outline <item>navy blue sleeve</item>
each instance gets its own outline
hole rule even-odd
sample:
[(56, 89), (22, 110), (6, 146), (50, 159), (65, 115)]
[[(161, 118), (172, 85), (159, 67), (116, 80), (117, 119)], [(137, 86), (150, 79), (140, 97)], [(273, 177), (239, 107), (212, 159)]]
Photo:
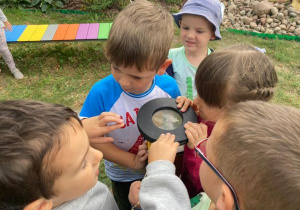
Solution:
[(167, 74), (172, 77), (174, 78), (174, 73), (173, 66), (171, 63), (166, 70), (166, 74)]

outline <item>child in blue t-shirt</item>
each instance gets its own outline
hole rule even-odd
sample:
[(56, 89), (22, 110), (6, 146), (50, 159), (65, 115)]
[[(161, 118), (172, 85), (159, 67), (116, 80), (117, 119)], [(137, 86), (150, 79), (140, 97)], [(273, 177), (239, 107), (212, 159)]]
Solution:
[(174, 30), (172, 16), (166, 11), (160, 7), (150, 2), (143, 0), (137, 0), (130, 4), (118, 14), (111, 28), (106, 48), (106, 55), (111, 65), (111, 75), (99, 81), (93, 86), (86, 99), (80, 113), (80, 117), (92, 117), (97, 116), (104, 112), (112, 112), (120, 115), (124, 122), (123, 127), (107, 134), (114, 139), (113, 143), (101, 144), (92, 143), (93, 147), (103, 152), (106, 172), (112, 183), (112, 190), (120, 210), (126, 210), (131, 208), (128, 198), (129, 189), (131, 182), (144, 178), (146, 158), (138, 150), (139, 146), (143, 143), (143, 138), (138, 130), (136, 121), (138, 112), (141, 106), (152, 99), (165, 97), (170, 98), (175, 98), (181, 94), (175, 80), (169, 76), (164, 74), (166, 68), (170, 63), (167, 57), (171, 44)]

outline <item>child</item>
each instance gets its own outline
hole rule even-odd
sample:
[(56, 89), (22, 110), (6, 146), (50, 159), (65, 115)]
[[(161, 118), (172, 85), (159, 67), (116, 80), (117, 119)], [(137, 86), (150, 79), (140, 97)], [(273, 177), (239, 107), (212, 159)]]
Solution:
[(192, 100), (197, 96), (196, 88), (194, 86), (194, 78), (197, 68), (204, 58), (212, 52), (208, 45), (211, 40), (220, 40), (221, 37), (219, 28), (222, 20), (222, 4), (217, 0), (189, 0), (184, 5), (180, 12), (173, 15), (176, 24), (180, 29), (180, 40), (183, 46), (179, 48), (170, 49), (168, 58), (172, 59), (172, 65), (167, 69), (167, 73), (175, 78), (182, 95)]
[(185, 210), (190, 209), (190, 205), (188, 196), (187, 191), (183, 183), (181, 182), (179, 177), (175, 175), (175, 167), (173, 163), (176, 155), (179, 144), (178, 142), (174, 142), (175, 138), (175, 135), (167, 133), (168, 134), (161, 134), (158, 140), (151, 144), (149, 151), (147, 170), (147, 175), (142, 182), (142, 188), (140, 188), (141, 184), (141, 181), (137, 181), (132, 183), (129, 196), (130, 201), (133, 205), (135, 210), (141, 209), (140, 207), (145, 210), (146, 209), (159, 209), (166, 210), (164, 209), (177, 210)]
[(107, 175), (112, 181), (112, 188), (114, 196), (118, 205), (121, 210), (126, 210), (131, 208), (128, 198), (128, 194), (131, 182), (143, 178), (145, 173), (144, 167), (146, 161), (142, 154), (138, 154), (138, 147), (143, 143), (143, 138), (139, 132), (136, 123), (136, 118), (139, 108), (148, 101), (156, 98), (169, 97), (175, 98), (181, 94), (175, 80), (167, 75), (163, 75), (167, 66), (171, 63), (168, 59), (166, 62), (168, 51), (171, 45), (174, 30), (172, 16), (160, 7), (152, 3), (145, 0), (137, 0), (130, 4), (118, 14), (111, 28), (106, 48), (106, 55), (111, 65), (112, 74), (101, 80), (93, 86), (86, 99), (80, 113), (80, 117), (91, 117), (96, 116), (104, 112), (112, 112), (120, 115), (124, 122), (122, 129), (116, 130), (106, 135), (114, 139), (114, 143), (100, 144), (92, 144), (93, 147), (102, 151), (104, 155), (105, 168)]
[[(14, 75), (15, 79), (23, 79), (24, 77), (22, 73), (16, 68), (13, 58), (8, 48), (6, 41), (5, 33), (4, 28), (7, 32), (7, 30), (11, 31), (12, 29), (12, 25), (8, 22), (6, 17), (0, 8), (0, 53), (3, 57), (11, 72)], [(1, 68), (0, 71), (1, 73)]]
[(0, 209), (22, 209), (29, 210), (38, 209), (49, 210), (53, 208), (56, 210), (81, 209), (90, 209), (117, 210), (118, 208), (108, 188), (103, 184), (98, 181), (99, 163), (103, 156), (101, 152), (90, 147), (88, 136), (75, 112), (68, 108), (58, 105), (32, 101), (21, 100), (19, 101), (0, 101), (0, 161)]
[[(193, 105), (198, 114), (201, 124), (197, 124), (189, 123), (185, 125), (187, 135), (189, 142), (185, 145), (184, 150), (182, 173), (181, 177), (187, 188), (191, 198), (198, 194), (202, 189), (199, 178), (199, 169), (202, 159), (195, 157), (194, 152), (195, 142), (209, 136), (213, 128), (215, 123), (229, 107), (241, 101), (254, 100), (269, 101), (274, 94), (274, 90), (277, 83), (277, 75), (271, 60), (265, 55), (249, 45), (240, 44), (231, 46), (222, 50), (216, 51), (204, 59), (198, 68), (195, 79), (195, 83), (198, 95), (193, 101)], [(195, 139), (196, 134), (199, 136)], [(208, 131), (206, 127), (208, 125)], [(207, 133), (202, 133), (207, 131)]]
[[(289, 107), (270, 104), (258, 101), (249, 101), (239, 103), (226, 112), (217, 122), (209, 140), (205, 139), (200, 142), (200, 147), (195, 150), (205, 161), (201, 166), (200, 171), (201, 182), (209, 198), (204, 193), (200, 203), (192, 209), (222, 209), (226, 210), (237, 209), (262, 209), (266, 210), (297, 209), (300, 205), (300, 187), (299, 183), (300, 177), (300, 110)], [(174, 174), (174, 167), (169, 161), (174, 160), (175, 154), (167, 159), (163, 156), (169, 150), (164, 150), (160, 157), (156, 156), (155, 160), (147, 165), (147, 177), (142, 180), (139, 196), (142, 208), (149, 209), (191, 209), (183, 206), (189, 205), (188, 196), (184, 187)], [(149, 196), (153, 195), (160, 190), (164, 190), (165, 194), (159, 194), (169, 199), (160, 199), (158, 195), (149, 200)], [(149, 151), (149, 159), (156, 151), (160, 151), (157, 147), (152, 150), (153, 142)], [(172, 142), (171, 136), (165, 140), (165, 142)], [(203, 203), (203, 197), (207, 199), (207, 203)], [(159, 208), (154, 208), (159, 204)], [(171, 204), (173, 208), (168, 208)], [(157, 166), (161, 167), (159, 171)]]

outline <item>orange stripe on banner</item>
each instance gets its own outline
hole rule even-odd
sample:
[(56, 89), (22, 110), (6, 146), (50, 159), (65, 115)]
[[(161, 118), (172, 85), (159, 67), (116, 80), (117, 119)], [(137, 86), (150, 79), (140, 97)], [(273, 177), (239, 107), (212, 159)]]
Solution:
[(60, 24), (57, 29), (55, 34), (52, 40), (57, 40), (55, 41), (64, 40), (64, 38), (68, 29), (69, 25), (70, 24)]
[(79, 24), (70, 24), (67, 31), (65, 36), (64, 39), (65, 40), (75, 40), (79, 26)]

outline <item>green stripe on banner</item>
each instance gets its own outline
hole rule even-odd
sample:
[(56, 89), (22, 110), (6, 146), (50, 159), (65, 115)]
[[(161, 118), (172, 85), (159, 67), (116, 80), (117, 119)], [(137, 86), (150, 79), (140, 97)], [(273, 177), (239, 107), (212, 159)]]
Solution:
[(247, 35), (256, 36), (262, 38), (266, 38), (273, 39), (277, 38), (279, 39), (290, 40), (300, 42), (300, 37), (298, 36), (283, 35), (277, 34), (273, 34), (259, 33), (250, 31), (246, 31), (242, 30), (232, 29), (228, 28), (227, 31), (232, 32), (236, 34), (240, 34)]

